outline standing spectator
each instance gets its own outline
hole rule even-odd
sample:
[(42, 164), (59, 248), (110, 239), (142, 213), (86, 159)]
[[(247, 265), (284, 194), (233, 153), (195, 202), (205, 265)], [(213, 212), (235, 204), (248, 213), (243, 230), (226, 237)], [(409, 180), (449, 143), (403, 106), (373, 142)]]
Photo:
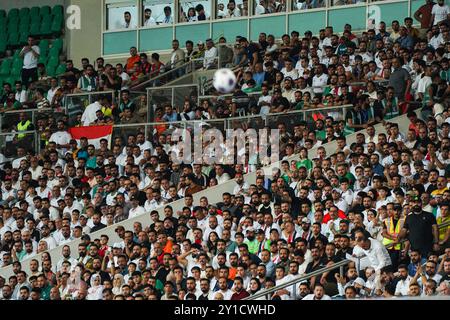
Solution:
[(422, 200), (417, 197), (411, 200), (412, 209), (412, 213), (407, 216), (402, 229), (398, 237), (399, 239), (408, 238), (411, 244), (411, 248), (418, 250), (422, 256), (427, 256), (433, 250), (438, 253), (440, 248), (439, 243), (439, 235), (437, 222), (433, 214), (422, 210)]
[(423, 5), (414, 13), (414, 17), (416, 20), (420, 22), (420, 35), (419, 33), (420, 38), (424, 38), (426, 36), (426, 32), (430, 27), (432, 23), (433, 19), (432, 18), (432, 9), (433, 7), (436, 3), (431, 0), (426, 0), (424, 5)]
[(30, 77), (32, 82), (37, 81), (38, 79), (37, 68), (38, 60), (40, 56), (40, 51), (39, 47), (35, 44), (35, 40), (33, 36), (28, 36), (28, 43), (20, 52), (20, 57), (23, 58), (23, 64), (21, 77), (23, 85), (27, 88), (29, 83)]
[(450, 9), (448, 5), (447, 4), (446, 5), (444, 0), (438, 0), (438, 1), (437, 5), (434, 5), (431, 12), (432, 16), (432, 18), (433, 26), (438, 25), (441, 21), (445, 21), (449, 19), (450, 17)]
[(395, 95), (401, 103), (406, 100), (405, 94), (409, 93), (411, 85), (410, 74), (406, 69), (402, 68), (402, 64), (399, 58), (394, 58), (392, 61), (393, 70), (389, 78), (389, 86), (393, 86)]

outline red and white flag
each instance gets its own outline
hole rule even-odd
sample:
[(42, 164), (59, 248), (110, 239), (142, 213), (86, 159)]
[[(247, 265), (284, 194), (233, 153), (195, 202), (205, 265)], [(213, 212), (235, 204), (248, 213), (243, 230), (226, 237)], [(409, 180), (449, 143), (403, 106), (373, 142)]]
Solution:
[(110, 145), (113, 128), (113, 125), (104, 125), (100, 126), (95, 126), (73, 127), (68, 130), (73, 139), (77, 140), (78, 146), (80, 143), (80, 139), (83, 137), (87, 137), (89, 144), (93, 145), (97, 148), (99, 148), (101, 139), (107, 139), (109, 145)]

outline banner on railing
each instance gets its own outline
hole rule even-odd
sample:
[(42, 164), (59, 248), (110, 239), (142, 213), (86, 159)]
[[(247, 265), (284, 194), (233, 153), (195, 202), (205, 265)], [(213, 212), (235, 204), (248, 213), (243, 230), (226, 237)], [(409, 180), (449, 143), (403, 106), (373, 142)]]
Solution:
[(104, 125), (100, 126), (95, 126), (73, 127), (68, 130), (74, 140), (75, 139), (77, 142), (80, 146), (80, 139), (85, 136), (88, 140), (89, 144), (91, 144), (98, 148), (100, 147), (100, 140), (105, 138), (108, 142), (108, 147), (111, 143), (111, 138), (113, 129), (113, 125)]

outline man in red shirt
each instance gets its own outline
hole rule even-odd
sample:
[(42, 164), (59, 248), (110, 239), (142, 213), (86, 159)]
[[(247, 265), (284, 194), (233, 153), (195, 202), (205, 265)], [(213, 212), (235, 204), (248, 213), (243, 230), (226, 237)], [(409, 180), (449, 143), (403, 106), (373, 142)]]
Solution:
[(230, 299), (231, 300), (240, 300), (245, 298), (249, 296), (249, 294), (243, 287), (243, 279), (239, 276), (234, 279), (233, 293)]
[(414, 14), (414, 18), (420, 22), (421, 26), (419, 30), (419, 36), (420, 38), (424, 38), (428, 29), (429, 28), (430, 28), (432, 16), (432, 9), (435, 4), (432, 0), (426, 0), (426, 3), (419, 8)]

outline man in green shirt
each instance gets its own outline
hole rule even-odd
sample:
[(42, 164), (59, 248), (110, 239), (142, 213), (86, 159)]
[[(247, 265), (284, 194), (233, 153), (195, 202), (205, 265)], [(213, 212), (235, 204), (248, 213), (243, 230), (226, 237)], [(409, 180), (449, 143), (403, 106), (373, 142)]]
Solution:
[(324, 129), (324, 123), (322, 119), (318, 119), (317, 121), (316, 119), (315, 126), (316, 138), (319, 140), (324, 140), (326, 136), (326, 133)]
[(257, 240), (255, 235), (255, 231), (253, 227), (251, 227), (247, 229), (246, 234), (247, 235), (245, 240), (244, 241), (245, 244), (247, 244), (249, 253), (253, 254), (257, 254), (259, 245), (259, 241)]

